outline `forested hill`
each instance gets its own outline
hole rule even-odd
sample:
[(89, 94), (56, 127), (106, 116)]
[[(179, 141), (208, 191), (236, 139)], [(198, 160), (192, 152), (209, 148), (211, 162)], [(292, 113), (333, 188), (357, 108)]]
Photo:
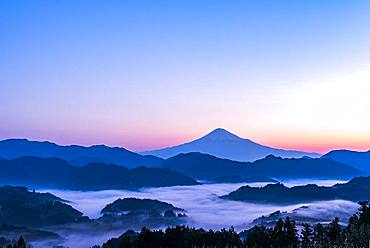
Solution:
[(67, 224), (84, 222), (89, 220), (88, 218), (83, 216), (83, 214), (69, 205), (63, 202), (63, 200), (49, 193), (39, 193), (30, 191), (25, 187), (20, 187), (4, 186), (0, 188), (0, 223), (4, 223), (10, 225), (17, 225), (31, 227), (37, 227), (46, 226)]
[(109, 164), (95, 163), (80, 167), (76, 167), (63, 160), (54, 158), (23, 157), (11, 160), (0, 160), (0, 181), (4, 183), (39, 187), (78, 190), (93, 190), (116, 189), (137, 189), (143, 187), (154, 187), (184, 185), (198, 185), (197, 181), (181, 173), (168, 169), (140, 167), (131, 169), (116, 165)]
[(370, 176), (368, 177), (358, 177), (354, 178), (347, 183), (341, 184), (337, 184), (331, 187), (319, 186), (312, 184), (301, 186), (287, 187), (281, 183), (273, 184), (269, 184), (263, 187), (259, 187), (243, 186), (227, 195), (222, 197), (224, 199), (249, 202), (267, 203), (268, 204), (272, 203), (277, 204), (288, 204), (301, 203), (324, 200), (329, 200), (340, 199), (353, 201), (370, 200)]

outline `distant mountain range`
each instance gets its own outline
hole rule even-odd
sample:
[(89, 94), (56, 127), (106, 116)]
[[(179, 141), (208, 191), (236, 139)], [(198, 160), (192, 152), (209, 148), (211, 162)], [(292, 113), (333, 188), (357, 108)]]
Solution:
[(22, 157), (10, 160), (0, 160), (0, 182), (3, 184), (22, 185), (45, 188), (52, 188), (76, 190), (93, 190), (116, 189), (137, 189), (143, 187), (154, 187), (184, 185), (196, 185), (200, 183), (181, 173), (168, 169), (140, 167), (130, 169), (117, 165), (98, 163), (94, 163), (79, 167), (73, 166), (62, 159), (52, 158)]
[[(13, 173), (0, 175), (0, 179), (7, 177), (12, 180), (17, 178), (20, 185), (27, 179), (26, 183), (47, 183), (51, 186), (92, 189), (95, 182), (96, 188), (105, 189), (109, 187), (120, 188), (179, 185), (179, 183), (192, 184), (196, 181), (190, 178), (181, 179), (175, 175), (168, 185), (158, 182), (159, 170), (153, 170), (154, 176), (149, 176), (149, 168), (138, 168), (142, 166), (157, 168), (168, 168), (178, 172), (199, 180), (204, 180), (216, 182), (252, 182), (259, 181), (274, 182), (275, 178), (281, 179), (298, 178), (339, 179), (348, 179), (355, 176), (364, 175), (363, 171), (370, 172), (370, 152), (334, 151), (327, 154), (318, 159), (314, 158), (319, 154), (270, 148), (239, 137), (223, 129), (216, 129), (202, 138), (186, 144), (162, 150), (156, 151), (157, 155), (165, 157), (175, 154), (172, 158), (163, 159), (152, 155), (141, 155), (122, 148), (99, 145), (87, 147), (74, 145), (68, 146), (61, 146), (48, 142), (31, 141), (24, 139), (11, 139), (0, 141), (0, 157), (9, 160), (29, 156), (43, 158), (58, 158), (65, 161), (63, 163), (59, 160), (42, 160), (33, 167), (44, 172), (37, 174), (31, 170), (28, 163), (34, 164), (31, 158), (20, 160), (24, 162), (19, 168), (25, 174), (24, 178)], [(59, 170), (66, 178), (57, 178), (53, 181), (49, 179), (48, 173), (52, 174), (53, 169)], [(106, 177), (98, 178), (97, 173), (110, 176), (115, 179), (110, 181)], [(64, 169), (59, 168), (64, 163), (69, 163)], [(191, 150), (198, 150), (206, 153), (196, 152), (186, 152)], [(130, 171), (126, 168), (137, 168), (139, 169)], [(294, 156), (303, 158), (284, 158)], [(251, 160), (254, 162), (242, 162), (245, 160)], [(80, 171), (75, 166), (83, 167)], [(182, 150), (186, 153), (176, 154)], [(120, 169), (113, 165), (125, 167)], [(72, 170), (71, 175), (65, 173)], [(83, 178), (79, 185), (79, 177)], [(121, 178), (116, 178), (116, 172)], [(9, 163), (1, 160), (0, 163)], [(43, 180), (39, 175), (44, 175)], [(67, 178), (72, 178), (68, 183)], [(230, 156), (234, 159), (226, 159)], [(145, 173), (148, 177), (142, 177)], [(138, 170), (142, 173), (136, 174)], [(0, 167), (0, 171), (5, 169)]]
[(304, 203), (316, 201), (341, 199), (344, 200), (357, 201), (370, 200), (370, 177), (357, 177), (352, 179), (347, 183), (334, 185), (330, 187), (318, 186), (314, 184), (310, 184), (303, 186), (295, 186), (290, 188), (280, 183), (274, 184), (269, 184), (263, 187), (258, 187), (244, 186), (221, 198), (232, 200), (249, 202), (281, 204), (289, 204)]
[(166, 159), (177, 155), (181, 153), (198, 152), (212, 155), (221, 158), (229, 159), (235, 161), (252, 162), (256, 160), (261, 159), (269, 155), (279, 156), (285, 158), (298, 158), (306, 156), (315, 158), (320, 156), (320, 154), (299, 151), (278, 149), (258, 144), (250, 140), (239, 137), (231, 133), (224, 129), (219, 128), (196, 140), (183, 144), (158, 150), (141, 152), (142, 155), (152, 155)]
[(163, 160), (154, 156), (144, 156), (119, 147), (110, 147), (103, 145), (96, 145), (88, 147), (75, 145), (67, 146), (62, 146), (49, 142), (30, 141), (26, 139), (9, 139), (0, 141), (0, 158), (8, 159), (12, 159), (25, 156), (30, 156), (48, 158), (60, 158), (67, 161), (73, 165), (80, 166), (92, 163), (102, 163), (122, 165), (128, 168), (143, 166), (156, 166), (163, 162)]
[(216, 181), (220, 178), (237, 177), (243, 177), (248, 178), (255, 177), (257, 182), (262, 175), (265, 181), (274, 181), (270, 178), (279, 178), (283, 179), (290, 178), (314, 178), (348, 179), (356, 176), (363, 175), (363, 172), (350, 166), (328, 159), (313, 159), (309, 158), (291, 159), (285, 159), (270, 155), (263, 159), (252, 162), (239, 162), (226, 159), (221, 159), (207, 154), (197, 153), (189, 153), (187, 154), (180, 154), (165, 161), (161, 166), (167, 168), (183, 173), (197, 179), (202, 180)]
[(346, 164), (364, 171), (368, 173), (370, 173), (370, 150), (366, 152), (361, 152), (346, 150), (334, 150), (322, 156), (322, 158), (329, 158), (336, 161)]

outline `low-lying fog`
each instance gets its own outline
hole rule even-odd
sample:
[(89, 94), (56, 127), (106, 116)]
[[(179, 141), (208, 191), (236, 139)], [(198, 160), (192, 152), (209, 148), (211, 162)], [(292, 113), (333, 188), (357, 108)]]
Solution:
[[(327, 216), (330, 220), (340, 213), (344, 216), (352, 214), (356, 211), (358, 207), (356, 203), (338, 200), (285, 206), (255, 204), (232, 201), (219, 199), (218, 197), (229, 193), (246, 184), (207, 184), (192, 186), (182, 186), (155, 188), (145, 188), (138, 191), (114, 190), (109, 190), (92, 192), (49, 190), (41, 190), (44, 192), (49, 192), (66, 200), (69, 200), (71, 205), (91, 218), (96, 218), (100, 216), (100, 211), (103, 207), (119, 198), (131, 197), (155, 199), (170, 203), (187, 211), (188, 219), (188, 225), (196, 227), (219, 229), (234, 226), (237, 231), (247, 228), (251, 221), (258, 217), (271, 213), (278, 210), (285, 211), (290, 211), (304, 205), (310, 207), (303, 210), (310, 216), (320, 215), (321, 216)], [(100, 244), (112, 236), (125, 231), (123, 229), (110, 234), (104, 233), (101, 237), (95, 235), (93, 239), (87, 237), (88, 243), (81, 237), (81, 241), (84, 240), (83, 247), (87, 247), (86, 245)], [(303, 185), (309, 183), (330, 186), (340, 181), (304, 181), (300, 180), (299, 182), (291, 181), (283, 182), (288, 186)], [(68, 236), (66, 244), (72, 247), (76, 247), (75, 243), (78, 236), (63, 234)], [(262, 186), (266, 183), (250, 183), (251, 186)]]

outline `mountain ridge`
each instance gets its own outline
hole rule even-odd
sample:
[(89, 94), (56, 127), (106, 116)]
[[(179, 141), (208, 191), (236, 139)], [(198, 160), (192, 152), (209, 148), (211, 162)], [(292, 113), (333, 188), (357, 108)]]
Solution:
[(299, 186), (287, 187), (283, 184), (279, 183), (273, 184), (268, 184), (262, 187), (243, 186), (232, 192), (220, 198), (231, 200), (250, 202), (272, 204), (270, 203), (279, 204), (290, 204), (305, 203), (317, 201), (336, 200), (340, 199), (341, 200), (357, 201), (368, 200), (370, 199), (370, 176), (365, 177), (356, 177), (350, 180), (349, 182), (340, 184), (339, 183), (332, 186), (319, 186), (315, 184), (310, 184)]
[(328, 159), (294, 158), (282, 158), (269, 155), (262, 159), (257, 160), (253, 162), (241, 162), (228, 159), (219, 158), (212, 155), (193, 152), (192, 153), (180, 154), (166, 160), (161, 166), (163, 168), (168, 168), (185, 174), (199, 180), (208, 180), (212, 181), (219, 177), (232, 176), (251, 177), (262, 176), (272, 178), (284, 179), (291, 178), (315, 178), (348, 179), (354, 176), (363, 175), (363, 172), (348, 165)]
[(19, 184), (31, 187), (78, 190), (84, 191), (95, 190), (122, 189), (136, 189), (144, 187), (154, 187), (184, 185), (196, 185), (200, 183), (181, 173), (166, 168), (140, 167), (130, 169), (119, 165), (99, 163), (91, 163), (82, 167), (73, 166), (66, 161), (58, 158), (22, 157), (9, 160), (0, 159), (0, 182), (8, 184)]
[(287, 150), (269, 147), (264, 145), (259, 144), (249, 139), (242, 138), (222, 128), (217, 128), (209, 133), (197, 139), (178, 145), (155, 150), (145, 151), (139, 153), (143, 155), (153, 155), (162, 158), (167, 159), (182, 153), (199, 152), (212, 155), (221, 158), (223, 158), (241, 162), (252, 162), (270, 155), (280, 156), (286, 158), (290, 158), (292, 157), (297, 158), (305, 156), (314, 157), (319, 157), (321, 154), (291, 150)]
[(67, 161), (76, 166), (82, 166), (94, 162), (109, 163), (121, 165), (130, 168), (141, 166), (156, 166), (163, 162), (163, 159), (150, 155), (141, 155), (121, 147), (111, 147), (104, 145), (94, 145), (90, 146), (70, 145), (64, 146), (48, 141), (33, 141), (26, 139), (6, 139), (0, 141), (0, 157), (6, 159), (12, 159), (20, 157), (29, 156), (48, 158), (59, 158)]
[(343, 149), (339, 149), (341, 150), (333, 150), (322, 156), (321, 158), (329, 158), (335, 161), (337, 161), (346, 164), (364, 171), (368, 173), (370, 173), (370, 150), (361, 152), (359, 151), (355, 151)]

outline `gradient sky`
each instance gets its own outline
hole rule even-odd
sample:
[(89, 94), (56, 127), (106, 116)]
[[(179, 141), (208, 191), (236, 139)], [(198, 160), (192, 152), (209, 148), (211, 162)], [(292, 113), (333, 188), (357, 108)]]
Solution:
[(322, 152), (335, 148), (348, 148), (358, 150), (370, 150), (370, 1), (317, 1), (313, 0), (299, 1), (224, 1), (218, 0), (134, 1), (32, 1), (2, 0), (0, 6), (0, 138), (21, 137), (38, 140), (49, 140), (62, 144), (102, 144), (121, 146), (134, 150), (143, 150), (178, 144), (198, 137), (217, 127), (222, 127), (241, 136), (271, 146)]

